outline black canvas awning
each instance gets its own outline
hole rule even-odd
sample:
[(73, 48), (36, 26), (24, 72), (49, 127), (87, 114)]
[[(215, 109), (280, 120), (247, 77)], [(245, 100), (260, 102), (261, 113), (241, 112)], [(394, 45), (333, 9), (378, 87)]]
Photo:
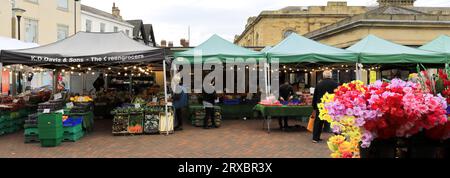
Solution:
[(96, 66), (111, 66), (123, 64), (128, 64), (161, 63), (164, 59), (164, 51), (163, 49), (147, 46), (133, 40), (121, 32), (113, 33), (94, 33), (80, 32), (66, 39), (47, 45), (35, 48), (19, 50), (1, 50), (0, 61), (4, 65), (19, 64), (52, 68), (71, 66), (78, 64)]

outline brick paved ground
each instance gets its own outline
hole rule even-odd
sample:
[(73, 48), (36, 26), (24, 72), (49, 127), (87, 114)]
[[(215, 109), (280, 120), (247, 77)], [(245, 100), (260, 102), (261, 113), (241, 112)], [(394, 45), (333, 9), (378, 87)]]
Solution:
[[(169, 136), (158, 135), (144, 136), (111, 136), (111, 120), (101, 120), (96, 122), (95, 132), (86, 136), (76, 143), (64, 143), (60, 146), (55, 148), (41, 148), (39, 144), (24, 144), (23, 132), (4, 136), (0, 136), (0, 157), (39, 158), (43, 157), (86, 158), (94, 157), (107, 158), (120, 158), (124, 157), (141, 158), (162, 158), (234, 158), (327, 158), (329, 154), (326, 143), (314, 144), (310, 141), (311, 134), (305, 131), (282, 132), (276, 129), (270, 134), (262, 130), (262, 120), (228, 120), (223, 122), (223, 128), (206, 130), (185, 125), (185, 130)], [(329, 134), (324, 134), (324, 138), (329, 137)], [(277, 126), (274, 120), (273, 126)], [(290, 123), (293, 125), (299, 123)]]

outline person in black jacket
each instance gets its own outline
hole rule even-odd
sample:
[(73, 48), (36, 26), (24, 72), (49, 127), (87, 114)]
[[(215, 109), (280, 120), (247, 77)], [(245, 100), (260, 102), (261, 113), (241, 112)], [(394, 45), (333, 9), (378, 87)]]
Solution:
[(318, 104), (321, 103), (321, 99), (326, 93), (330, 93), (330, 94), (334, 93), (334, 90), (339, 87), (338, 83), (333, 80), (332, 79), (332, 72), (330, 71), (324, 71), (323, 76), (323, 80), (317, 85), (315, 89), (313, 98), (313, 102), (312, 102), (315, 115), (315, 119), (313, 131), (313, 142), (316, 143), (322, 140), (320, 138), (325, 122), (319, 118), (319, 115)]
[[(282, 101), (286, 101), (286, 102), (290, 101), (293, 97), (294, 93), (294, 90), (292, 86), (287, 81), (282, 85), (281, 85), (279, 90), (280, 96), (279, 100)], [(289, 129), (288, 121), (289, 117), (280, 117), (279, 120), (279, 125), (281, 130), (285, 130)], [(284, 126), (282, 121), (282, 120), (284, 120)]]
[[(215, 91), (213, 93), (209, 93), (205, 91), (203, 91), (203, 103), (205, 110), (205, 116), (203, 128), (205, 129), (209, 129), (209, 120), (211, 120), (212, 124), (211, 128), (218, 128), (216, 125), (215, 119), (215, 115), (214, 108), (215, 100), (217, 99), (217, 95)], [(212, 85), (214, 85), (213, 83)]]

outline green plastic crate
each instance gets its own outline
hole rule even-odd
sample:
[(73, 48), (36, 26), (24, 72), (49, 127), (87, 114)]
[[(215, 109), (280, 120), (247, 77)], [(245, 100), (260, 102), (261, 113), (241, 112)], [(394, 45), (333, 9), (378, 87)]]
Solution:
[(62, 141), (62, 137), (58, 138), (52, 139), (40, 139), (41, 147), (55, 147), (60, 145)]
[(27, 136), (38, 136), (39, 134), (39, 129), (37, 128), (26, 128), (24, 132), (24, 135)]
[(6, 134), (10, 134), (15, 132), (16, 130), (16, 128), (14, 127), (6, 127), (8, 128), (4, 128), (3, 130), (5, 133)]
[(38, 117), (38, 128), (57, 128), (61, 127), (62, 129), (62, 114), (60, 113), (52, 113), (50, 114), (40, 114)]
[(5, 126), (6, 128), (6, 123), (4, 122), (0, 122), (0, 129), (4, 128)]
[(63, 138), (63, 142), (75, 142), (79, 140), (84, 136), (84, 132), (82, 131), (74, 134), (64, 134)]
[(64, 133), (63, 128), (50, 128), (46, 129), (40, 128), (38, 130), (39, 134), (39, 138), (42, 139), (49, 139), (62, 138), (63, 134)]
[(3, 126), (8, 128), (9, 127), (13, 127), (15, 124), (15, 122), (10, 120), (6, 121), (4, 123), (5, 125)]
[(23, 126), (24, 124), (25, 119), (23, 118), (18, 119), (13, 120), (14, 122), (14, 124)]
[(33, 135), (31, 136), (25, 136), (24, 143), (39, 143), (40, 141), (38, 136), (37, 135)]
[(63, 128), (64, 132), (64, 134), (74, 134), (79, 132), (82, 131), (82, 125), (80, 124), (78, 125), (77, 125), (73, 127), (65, 127)]

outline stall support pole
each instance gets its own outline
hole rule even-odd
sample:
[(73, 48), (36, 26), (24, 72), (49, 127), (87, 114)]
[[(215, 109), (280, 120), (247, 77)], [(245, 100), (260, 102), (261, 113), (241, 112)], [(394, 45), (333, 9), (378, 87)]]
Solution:
[(169, 125), (168, 120), (169, 122), (168, 107), (168, 99), (167, 82), (167, 75), (166, 64), (166, 60), (163, 60), (163, 69), (164, 75), (163, 73), (164, 79), (164, 84), (165, 100), (165, 108), (166, 124), (166, 135), (169, 135)]
[(56, 94), (57, 92), (58, 86), (58, 82), (59, 70), (58, 72), (57, 70), (53, 72), (53, 94)]
[(0, 62), (0, 95), (4, 94), (3, 93), (3, 63)]
[(360, 63), (356, 63), (356, 80), (361, 80), (362, 79), (360, 67), (361, 64)]
[(11, 81), (12, 85), (10, 91), (11, 89), (11, 94), (12, 96), (16, 96), (17, 94), (17, 78), (15, 74), (15, 70), (16, 71), (14, 67), (11, 67), (10, 73), (11, 75), (11, 79), (12, 79)]

